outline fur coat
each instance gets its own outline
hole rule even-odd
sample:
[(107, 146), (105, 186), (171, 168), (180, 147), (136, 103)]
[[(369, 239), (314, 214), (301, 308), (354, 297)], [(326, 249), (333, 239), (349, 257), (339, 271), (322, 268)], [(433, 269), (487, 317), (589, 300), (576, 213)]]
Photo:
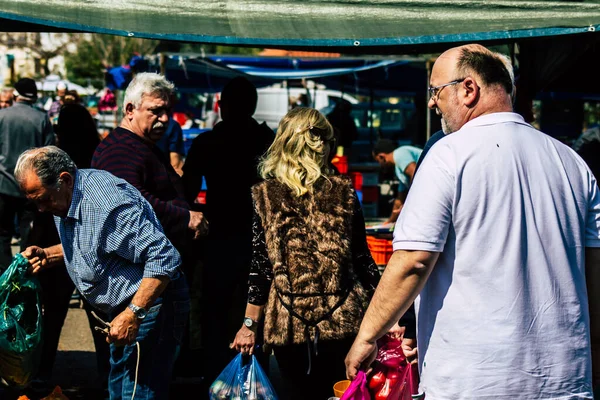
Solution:
[(359, 281), (353, 262), (352, 245), (353, 216), (356, 210), (360, 210), (350, 179), (341, 175), (320, 179), (310, 192), (300, 197), (295, 196), (287, 186), (275, 180), (268, 180), (254, 186), (252, 192), (255, 208), (263, 226), (268, 256), (273, 268), (273, 278), (265, 311), (265, 344), (279, 346), (304, 343), (308, 341), (341, 339), (353, 336), (357, 333), (371, 296)]

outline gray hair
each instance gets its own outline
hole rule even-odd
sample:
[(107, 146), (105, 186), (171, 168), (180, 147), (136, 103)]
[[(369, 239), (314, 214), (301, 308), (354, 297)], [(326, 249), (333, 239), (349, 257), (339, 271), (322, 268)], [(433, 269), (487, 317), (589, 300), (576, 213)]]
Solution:
[(3, 88), (2, 90), (1, 88), (1, 93), (4, 94), (9, 94), (11, 97), (14, 96), (14, 89), (12, 88)]
[(165, 100), (169, 100), (174, 91), (174, 84), (166, 79), (164, 76), (156, 73), (138, 73), (129, 84), (125, 92), (123, 104), (123, 112), (126, 113), (126, 104), (132, 103), (136, 109), (140, 106), (144, 95), (157, 95)]
[(511, 80), (514, 86), (515, 80), (514, 71), (511, 59), (510, 57), (504, 54), (500, 53), (495, 53), (498, 58), (502, 61), (506, 68)]
[(74, 176), (77, 170), (76, 166), (67, 153), (55, 146), (46, 146), (25, 151), (18, 158), (14, 172), (15, 178), (20, 185), (24, 182), (27, 173), (34, 172), (38, 177), (44, 187), (57, 189), (60, 186), (59, 177), (62, 172), (67, 172)]

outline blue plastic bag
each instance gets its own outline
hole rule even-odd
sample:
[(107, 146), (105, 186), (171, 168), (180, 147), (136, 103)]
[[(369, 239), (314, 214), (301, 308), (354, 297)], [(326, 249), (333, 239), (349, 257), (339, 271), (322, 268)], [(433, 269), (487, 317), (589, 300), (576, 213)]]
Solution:
[(248, 357), (239, 353), (226, 367), (212, 384), (209, 390), (209, 396), (210, 400), (277, 400), (278, 398), (271, 384), (262, 368), (260, 366), (254, 355), (251, 355), (248, 363)]

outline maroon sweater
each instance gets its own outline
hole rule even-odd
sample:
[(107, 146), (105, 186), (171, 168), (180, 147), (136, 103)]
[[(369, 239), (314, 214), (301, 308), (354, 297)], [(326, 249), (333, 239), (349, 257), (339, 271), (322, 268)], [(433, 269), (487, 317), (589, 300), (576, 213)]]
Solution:
[(172, 167), (165, 155), (154, 145), (147, 142), (129, 130), (118, 127), (99, 144), (94, 154), (91, 168), (105, 170), (120, 178), (124, 179), (138, 189), (145, 198), (152, 206), (163, 227), (166, 235), (178, 250), (185, 243), (189, 221), (189, 205), (185, 199), (181, 179)]

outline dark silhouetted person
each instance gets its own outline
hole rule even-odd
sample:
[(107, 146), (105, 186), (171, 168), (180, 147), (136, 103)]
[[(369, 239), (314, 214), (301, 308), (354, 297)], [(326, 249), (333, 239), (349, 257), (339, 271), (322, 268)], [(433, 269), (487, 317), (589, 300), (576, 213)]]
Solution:
[(252, 256), (252, 210), (251, 187), (261, 181), (257, 169), (258, 162), (274, 139), (274, 131), (265, 124), (260, 124), (252, 118), (257, 102), (257, 91), (253, 84), (243, 77), (233, 79), (224, 87), (219, 103), (222, 120), (211, 131), (203, 133), (194, 139), (183, 167), (183, 180), (188, 201), (193, 202), (201, 188), (203, 176), (207, 184), (206, 205), (206, 215), (210, 223), (210, 231), (206, 243), (205, 260), (202, 279), (203, 283), (203, 343), (205, 367), (205, 379), (209, 384), (236, 354), (227, 347), (243, 320), (248, 288), (247, 283), (250, 263)]
[(343, 99), (341, 99), (335, 106), (333, 110), (326, 117), (333, 127), (335, 133), (337, 146), (342, 146), (344, 149), (344, 154), (348, 156), (350, 155), (352, 143), (358, 136), (358, 131), (351, 113), (352, 107), (351, 103)]

